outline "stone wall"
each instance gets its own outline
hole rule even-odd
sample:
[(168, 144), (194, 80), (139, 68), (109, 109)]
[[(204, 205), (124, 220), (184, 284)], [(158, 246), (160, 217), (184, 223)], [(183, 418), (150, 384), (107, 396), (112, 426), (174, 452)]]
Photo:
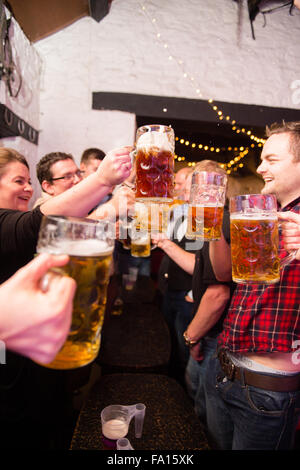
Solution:
[(38, 42), (35, 46), (44, 60), (41, 94), (41, 125), (42, 131), (39, 151), (40, 155), (58, 149), (72, 152), (77, 160), (85, 148), (96, 145), (106, 151), (111, 148), (133, 142), (135, 130), (135, 115), (116, 111), (90, 109), (92, 91), (106, 91), (207, 99), (212, 98), (223, 101), (281, 107), (300, 108), (297, 98), (297, 82), (300, 78), (300, 31), (299, 12), (296, 8), (292, 17), (286, 8), (268, 16), (266, 27), (260, 14), (254, 24), (256, 39), (253, 39), (245, 0), (239, 4), (231, 0), (163, 0), (113, 0), (110, 13), (99, 23), (87, 16), (61, 31)]
[[(261, 14), (254, 21), (256, 40), (252, 38), (246, 0), (238, 2), (230, 0), (114, 0), (108, 15), (99, 24), (90, 17), (82, 18), (68, 27), (37, 42), (33, 45), (27, 44), (30, 56), (20, 49), (26, 85), (17, 103), (12, 103), (3, 92), (4, 83), (0, 83), (2, 102), (8, 102), (41, 131), (37, 153), (33, 145), (18, 138), (10, 143), (30, 157), (32, 165), (47, 152), (58, 150), (72, 153), (78, 163), (83, 149), (95, 145), (106, 151), (112, 148), (133, 143), (135, 132), (135, 114), (116, 111), (92, 109), (92, 91), (135, 93), (173, 97), (212, 99), (230, 102), (300, 109), (300, 11), (296, 9), (291, 17), (287, 8), (267, 16), (265, 25)], [(16, 33), (19, 43), (27, 42)]]
[[(14, 63), (15, 63), (22, 80), (20, 90), (16, 97), (11, 96), (5, 81), (2, 77), (0, 81), (0, 102), (4, 105), (22, 120), (34, 129), (39, 130), (40, 124), (40, 103), (39, 98), (40, 80), (42, 61), (37, 51), (31, 44), (16, 21), (13, 18), (9, 31), (9, 35), (11, 43)], [(38, 146), (20, 136), (15, 137), (10, 137), (0, 138), (0, 146), (11, 147), (17, 150), (25, 156), (29, 163), (31, 170), (31, 176), (35, 193), (38, 194), (40, 189), (35, 174), (35, 167), (39, 158), (38, 153)], [(15, 83), (17, 83), (17, 74), (16, 79)]]

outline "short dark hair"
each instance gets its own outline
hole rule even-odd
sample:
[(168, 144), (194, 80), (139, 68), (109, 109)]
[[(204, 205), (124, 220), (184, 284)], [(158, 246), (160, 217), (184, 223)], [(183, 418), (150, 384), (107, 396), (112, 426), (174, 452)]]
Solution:
[(52, 165), (57, 162), (63, 160), (72, 159), (70, 160), (74, 161), (73, 155), (62, 152), (54, 152), (47, 154), (41, 158), (36, 167), (36, 171), (38, 179), (41, 185), (44, 180), (45, 180), (49, 182), (52, 180), (53, 176), (51, 170)]
[(266, 126), (266, 136), (269, 137), (274, 134), (287, 133), (290, 135), (290, 152), (294, 155), (295, 161), (300, 161), (300, 121), (292, 122), (285, 122), (283, 119), (282, 123), (274, 123), (269, 126)]
[(98, 148), (87, 148), (82, 154), (80, 163), (86, 163), (90, 160), (92, 159), (96, 159), (101, 161), (103, 160), (105, 156), (105, 152)]

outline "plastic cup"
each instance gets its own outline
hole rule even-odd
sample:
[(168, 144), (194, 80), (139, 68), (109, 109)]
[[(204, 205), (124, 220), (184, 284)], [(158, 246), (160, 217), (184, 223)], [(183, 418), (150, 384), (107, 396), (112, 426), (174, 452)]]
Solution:
[(135, 419), (135, 436), (136, 438), (140, 438), (142, 436), (143, 426), (145, 414), (145, 410), (146, 408), (144, 404), (140, 403), (138, 404), (136, 404)]
[(117, 440), (117, 450), (134, 450), (132, 446), (131, 445), (130, 441), (126, 438), (122, 438)]

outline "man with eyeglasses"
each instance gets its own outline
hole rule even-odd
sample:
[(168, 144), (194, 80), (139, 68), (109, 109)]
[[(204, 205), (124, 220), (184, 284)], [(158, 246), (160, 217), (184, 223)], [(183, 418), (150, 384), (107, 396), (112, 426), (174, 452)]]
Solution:
[(37, 177), (40, 183), (42, 190), (42, 196), (35, 203), (35, 207), (50, 197), (58, 195), (70, 188), (82, 180), (82, 173), (77, 166), (72, 155), (62, 152), (53, 152), (44, 156), (38, 163), (36, 169), (37, 173)]

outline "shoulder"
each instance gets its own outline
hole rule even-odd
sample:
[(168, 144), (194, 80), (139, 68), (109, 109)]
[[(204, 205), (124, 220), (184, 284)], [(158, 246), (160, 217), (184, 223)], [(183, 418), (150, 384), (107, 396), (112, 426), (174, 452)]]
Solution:
[(39, 207), (38, 207), (31, 211), (21, 211), (9, 209), (0, 209), (0, 228), (3, 229), (3, 228), (8, 229), (12, 227), (12, 226), (16, 227), (20, 225), (24, 225), (28, 224), (31, 225), (35, 225), (40, 223), (43, 216), (41, 212)]

